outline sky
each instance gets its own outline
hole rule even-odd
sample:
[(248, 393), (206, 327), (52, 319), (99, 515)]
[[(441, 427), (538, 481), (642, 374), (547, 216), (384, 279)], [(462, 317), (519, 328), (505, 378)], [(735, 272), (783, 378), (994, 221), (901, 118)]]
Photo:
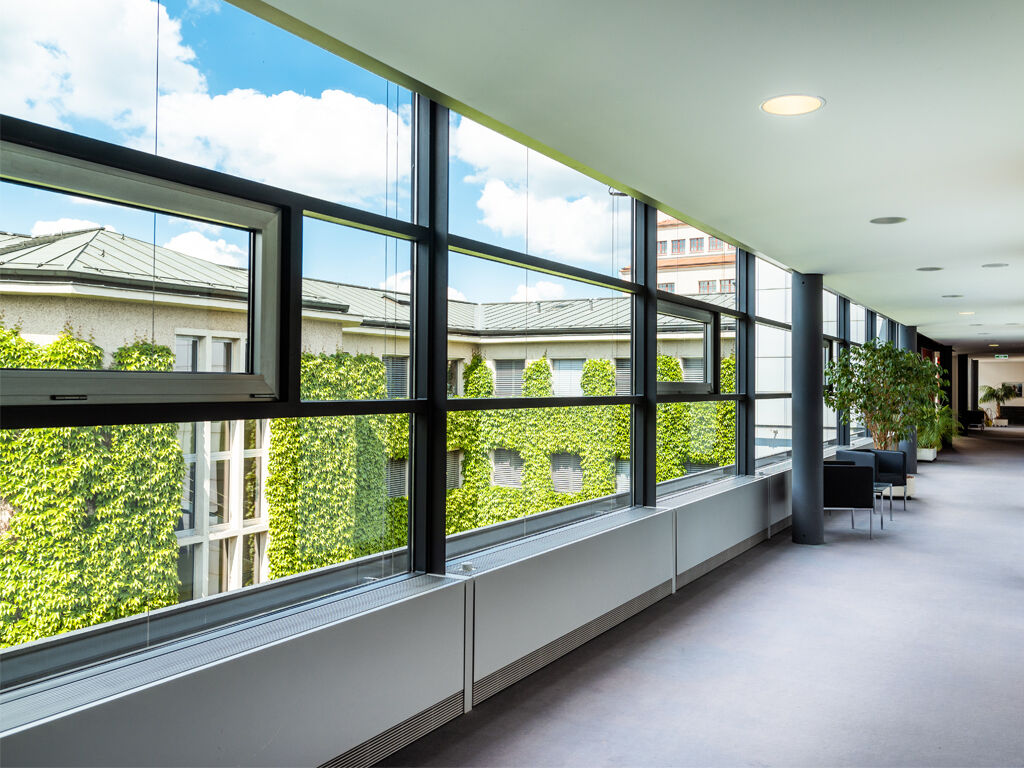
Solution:
[[(92, 137), (399, 218), (410, 217), (412, 93), (219, 0), (0, 0), (0, 112)], [(453, 113), (450, 126), (450, 232), (615, 276), (629, 261), (629, 199), (610, 195), (608, 187)], [(246, 251), (246, 234), (178, 218), (146, 213), (5, 183), (0, 188), (0, 230), (32, 235), (101, 226), (219, 263), (242, 266)], [(313, 221), (304, 232), (304, 275), (339, 282), (402, 290), (410, 280), (409, 246), (395, 239)], [(452, 260), (449, 296), (476, 302), (588, 297), (606, 293), (581, 283), (465, 257)]]

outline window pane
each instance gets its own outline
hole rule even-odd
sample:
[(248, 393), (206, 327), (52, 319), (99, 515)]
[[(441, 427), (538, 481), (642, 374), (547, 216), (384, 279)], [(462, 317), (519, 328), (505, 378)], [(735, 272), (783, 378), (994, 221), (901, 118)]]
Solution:
[(4, 239), (0, 261), (0, 282), (5, 285), (0, 327), (4, 348), (0, 353), (0, 368), (202, 372), (247, 372), (241, 352), (249, 325), (250, 235), (247, 231), (96, 201), (0, 181), (0, 230), (16, 233)]
[(705, 358), (708, 340), (707, 335), (710, 329), (707, 324), (685, 317), (659, 312), (657, 316), (658, 329), (657, 334), (658, 355), (657, 362), (657, 380), (667, 382), (708, 382), (709, 378)]
[(759, 324), (756, 327), (756, 359), (755, 382), (757, 392), (790, 392), (792, 388), (791, 358), (792, 354), (790, 331)]
[(411, 93), (228, 3), (202, 3), (167, 0), (158, 4), (143, 0), (89, 0), (88, 4), (35, 0), (31, 3), (4, 4), (5, 54), (0, 61), (0, 82), (4, 82), (4, 113), (118, 144), (401, 218), (409, 218), (411, 175)]
[(834, 294), (828, 291), (823, 291), (822, 297), (823, 315), (823, 331), (824, 335), (835, 336), (839, 336), (838, 319), (838, 297)]
[[(394, 552), (407, 551), (408, 489), (405, 473), (388, 476), (388, 465), (406, 465), (410, 430), (405, 416), (373, 415), (273, 420), (252, 425), (265, 428), (270, 436), (262, 448), (248, 447), (241, 439), (229, 440), (223, 453), (209, 450), (215, 435), (240, 435), (252, 430), (243, 421), (11, 430), (0, 430), (0, 639), (0, 647), (15, 645), (318, 568), (360, 559), (360, 572), (383, 576), (408, 567)], [(191, 504), (210, 513), (195, 516), (183, 526), (183, 490), (193, 475)]]
[[(448, 414), (448, 449), (461, 452), (461, 486), (447, 491), (447, 533), (460, 535), (459, 543), (449, 544), (449, 555), (478, 548), (464, 542), (474, 540), (488, 544), (518, 537), (552, 524), (564, 524), (569, 519), (551, 511), (543, 521), (523, 523), (525, 519), (580, 502), (611, 496), (616, 500), (598, 509), (586, 509), (564, 513), (583, 517), (629, 504), (626, 496), (616, 497), (617, 477), (628, 464), (630, 432), (629, 406), (575, 406), (571, 407), (452, 412)], [(497, 529), (468, 538), (468, 532), (494, 525)]]
[(456, 361), (462, 376), (461, 389), (463, 397), (487, 397), (612, 396), (622, 384), (618, 358), (628, 359), (631, 343), (631, 296), (625, 293), (454, 252), (450, 256), (448, 361)]
[(736, 404), (731, 401), (716, 402), (682, 403), (659, 403), (657, 407), (657, 435), (656, 478), (658, 485), (657, 494), (659, 498), (700, 483), (707, 482), (735, 473), (736, 437)]
[(761, 258), (756, 258), (756, 314), (761, 317), (787, 323), (791, 323), (791, 274)]
[(658, 211), (657, 230), (658, 247), (657, 280), (659, 289), (696, 298), (725, 307), (736, 307), (736, 252), (735, 247), (717, 238), (710, 236), (684, 222)]
[(727, 316), (722, 316), (720, 330), (720, 393), (735, 393), (737, 389), (736, 331), (737, 324), (735, 319)]
[(301, 394), (304, 400), (359, 400), (409, 397), (411, 278), (411, 244), (391, 237), (306, 217), (303, 228), (303, 297)]
[(759, 466), (786, 459), (792, 452), (792, 401), (788, 398), (782, 399), (765, 399), (755, 400), (755, 457)]
[(888, 341), (888, 324), (886, 318), (880, 315), (876, 315), (874, 337), (881, 341)]
[(630, 279), (632, 212), (632, 200), (613, 189), (454, 112), (450, 124), (450, 232), (604, 274)]
[(850, 302), (850, 338), (851, 342), (861, 344), (866, 343), (866, 311), (864, 307)]

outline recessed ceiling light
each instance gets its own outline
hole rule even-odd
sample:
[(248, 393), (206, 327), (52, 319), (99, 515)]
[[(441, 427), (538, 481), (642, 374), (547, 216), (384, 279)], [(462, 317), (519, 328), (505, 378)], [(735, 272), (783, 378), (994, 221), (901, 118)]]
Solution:
[(982, 323), (971, 323), (970, 326), (975, 327), (979, 327), (983, 325)]
[(1016, 326), (1021, 324), (1017, 322), (1016, 322), (1007, 322), (1006, 325), (1011, 326)]
[(945, 294), (947, 295), (942, 295), (942, 298), (961, 298), (964, 296), (961, 294)]
[(760, 108), (767, 113), (782, 116), (796, 116), (811, 113), (823, 107), (825, 103), (824, 99), (819, 97), (805, 94), (787, 94), (770, 98), (761, 103)]
[(942, 271), (943, 268), (939, 267), (931, 266), (929, 267), (921, 267), (917, 268), (917, 271), (926, 272), (933, 272)]
[(1006, 267), (1009, 265), (1006, 263), (988, 263), (982, 265), (982, 268), (999, 268)]
[(888, 216), (884, 217), (879, 217), (870, 220), (870, 223), (877, 224), (896, 224), (905, 222), (907, 220), (905, 217), (893, 216)]
[(962, 311), (957, 313), (960, 315), (973, 315), (976, 313), (973, 311)]
[(992, 344), (987, 345), (990, 347), (999, 347), (999, 344), (992, 343)]

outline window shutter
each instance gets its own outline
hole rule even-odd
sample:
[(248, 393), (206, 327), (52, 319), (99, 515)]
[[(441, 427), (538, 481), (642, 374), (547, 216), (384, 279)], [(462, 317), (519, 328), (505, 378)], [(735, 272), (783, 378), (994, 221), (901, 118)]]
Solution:
[(386, 381), (387, 397), (391, 399), (408, 397), (408, 357), (383, 357), (386, 370)]
[(554, 490), (560, 493), (574, 493), (582, 490), (583, 476), (580, 461), (580, 457), (574, 454), (560, 453), (551, 455), (551, 471)]
[(386, 475), (385, 479), (387, 496), (391, 498), (403, 497), (407, 495), (407, 460), (403, 459), (398, 460), (388, 459), (386, 467)]
[(617, 358), (615, 361), (615, 395), (630, 395), (632, 387), (631, 378), (631, 362), (630, 358)]
[(496, 396), (522, 396), (523, 373), (525, 365), (523, 360), (495, 360), (496, 380), (495, 392)]
[(523, 460), (518, 452), (505, 449), (494, 449), (494, 485), (507, 487), (522, 488), (521, 476), (523, 464)]
[(626, 459), (618, 458), (615, 461), (616, 485), (616, 492), (621, 493), (630, 491), (630, 461)]
[(557, 397), (577, 397), (583, 395), (581, 383), (584, 359), (561, 359), (552, 361), (552, 368), (553, 374), (552, 379), (553, 395)]
[(446, 489), (449, 490), (461, 487), (461, 478), (460, 473), (461, 455), (459, 451), (448, 451), (446, 459)]

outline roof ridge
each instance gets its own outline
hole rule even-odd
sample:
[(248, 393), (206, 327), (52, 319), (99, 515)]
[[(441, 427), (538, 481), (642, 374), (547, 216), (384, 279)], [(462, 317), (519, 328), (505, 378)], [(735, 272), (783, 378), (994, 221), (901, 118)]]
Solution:
[[(37, 236), (33, 237), (29, 236), (19, 235), (15, 233), (3, 233), (28, 238), (20, 242), (0, 248), (0, 255), (10, 252), (14, 250), (19, 250), (40, 245), (45, 245), (69, 237), (82, 234), (86, 232), (94, 231), (93, 227), (79, 230)], [(95, 231), (102, 230), (104, 227), (97, 227)]]
[[(70, 269), (85, 250), (96, 238), (99, 233), (105, 230), (105, 227), (100, 227), (94, 231), (92, 235), (79, 249), (77, 254), (71, 259), (66, 268)], [(90, 230), (84, 230), (81, 232), (86, 232)]]

